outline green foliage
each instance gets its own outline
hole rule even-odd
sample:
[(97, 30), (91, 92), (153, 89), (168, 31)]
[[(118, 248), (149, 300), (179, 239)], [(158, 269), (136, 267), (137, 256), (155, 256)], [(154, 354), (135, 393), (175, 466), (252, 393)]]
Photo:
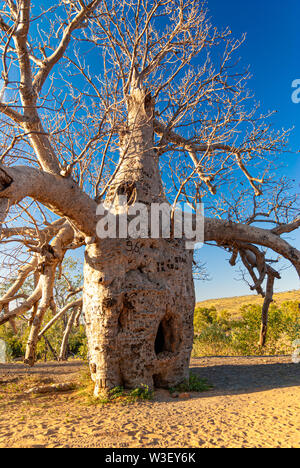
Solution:
[(153, 397), (153, 391), (150, 390), (148, 386), (148, 385), (141, 384), (141, 386), (131, 391), (128, 396), (129, 400), (129, 401), (144, 400), (151, 400)]
[[(69, 282), (76, 289), (80, 288), (82, 281), (82, 276), (79, 262), (68, 256), (63, 262), (62, 269), (63, 273), (60, 277), (57, 273), (54, 290), (55, 294), (55, 300), (58, 310), (65, 306), (69, 302), (73, 301), (75, 297), (67, 298), (69, 291)], [(24, 356), (30, 328), (27, 321), (18, 319), (17, 322), (18, 332), (15, 336), (9, 324), (8, 323), (0, 327), (0, 338), (6, 342), (8, 358), (13, 360)], [(83, 324), (78, 327), (73, 327), (69, 339), (69, 344), (68, 351), (70, 355), (86, 359), (87, 355), (87, 341)], [(46, 332), (46, 336), (57, 356), (59, 353), (64, 331), (72, 310), (70, 310), (61, 318)], [(37, 344), (36, 355), (38, 360), (44, 359), (53, 360), (54, 356), (46, 344), (42, 337)], [(29, 296), (33, 289), (32, 279), (27, 279), (20, 292)], [(0, 291), (2, 295), (13, 283), (13, 278), (8, 282), (0, 283)], [(45, 315), (42, 326), (43, 328), (53, 317), (52, 313), (49, 309)]]
[(204, 392), (210, 390), (213, 386), (209, 385), (206, 379), (201, 379), (196, 375), (190, 372), (189, 379), (187, 379), (182, 383), (174, 387), (171, 387), (169, 390), (171, 394), (177, 392), (175, 393), (182, 392)]
[[(29, 332), (29, 328), (25, 322), (20, 325), (18, 321), (18, 332), (16, 336), (8, 323), (0, 327), (0, 339), (4, 340), (7, 346), (7, 352), (8, 358), (12, 360), (24, 357), (25, 350)], [(69, 339), (69, 354), (83, 359), (87, 359), (87, 340), (84, 325), (80, 324), (77, 328), (73, 327)], [(62, 339), (65, 326), (63, 320), (58, 320), (49, 330), (46, 335), (57, 355), (59, 354)], [(36, 355), (38, 360), (44, 359), (53, 360), (53, 355), (42, 338), (37, 345)], [(51, 310), (46, 312), (44, 320), (44, 325), (51, 320), (52, 316)]]
[(83, 359), (87, 359), (88, 348), (87, 347), (87, 339), (84, 325), (81, 324), (77, 329), (73, 329), (70, 335), (69, 342), (69, 351), (72, 355), (77, 356)]
[[(123, 404), (133, 403), (137, 401), (144, 401), (153, 399), (154, 392), (149, 389), (148, 385), (141, 384), (140, 386), (130, 391), (126, 391), (123, 387), (116, 387), (109, 391), (108, 397), (106, 399), (105, 403), (110, 403), (114, 401), (118, 401)], [(101, 401), (103, 404), (103, 399)]]
[(300, 337), (300, 314), (298, 301), (285, 301), (279, 307), (273, 303), (269, 309), (267, 345), (262, 349), (259, 345), (259, 337), (261, 322), (261, 315), (262, 311), (261, 306), (253, 304), (243, 305), (240, 310), (240, 317), (231, 317), (229, 313), (225, 311), (218, 313), (214, 307), (210, 308), (197, 308), (195, 312), (194, 326), (195, 328), (195, 336), (193, 352), (194, 357), (200, 356), (219, 355), (259, 355), (292, 354), (292, 342), (296, 339)]
[(215, 307), (210, 307), (212, 308), (197, 308), (195, 309), (194, 318), (194, 324), (195, 330), (197, 330), (201, 329), (207, 324), (212, 324), (216, 322), (217, 318), (217, 312)]
[(118, 386), (104, 393), (103, 395), (96, 398), (93, 396), (94, 384), (91, 379), (91, 377), (88, 368), (81, 374), (80, 385), (80, 389), (77, 396), (84, 399), (85, 404), (92, 405), (102, 405), (106, 404), (119, 403), (122, 405), (130, 404), (134, 403), (138, 401), (145, 401), (150, 400), (154, 397), (154, 392), (150, 390), (148, 386), (143, 384), (136, 388), (132, 390), (125, 390), (122, 386)]
[(0, 328), (0, 339), (4, 340), (6, 344), (6, 351), (8, 359), (10, 359), (19, 358), (23, 356), (24, 348), (24, 343), (22, 338), (22, 334), (19, 332), (15, 335), (10, 326), (6, 325)]
[(111, 400), (115, 400), (119, 398), (124, 396), (124, 389), (122, 386), (118, 386), (109, 391), (109, 399)]

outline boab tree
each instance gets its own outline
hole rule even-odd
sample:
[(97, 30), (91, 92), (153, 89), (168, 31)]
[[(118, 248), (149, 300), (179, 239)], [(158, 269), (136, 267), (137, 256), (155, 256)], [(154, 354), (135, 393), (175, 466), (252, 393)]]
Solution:
[[(122, 384), (130, 388), (142, 384), (168, 386), (186, 379), (193, 338), (194, 290), (192, 272), (193, 264), (192, 251), (186, 249), (184, 239), (171, 238), (99, 238), (96, 233), (98, 204), (104, 201), (119, 210), (125, 194), (128, 208), (138, 202), (148, 206), (153, 203), (186, 201), (193, 210), (200, 200), (206, 203), (205, 241), (230, 249), (248, 259), (249, 272), (266, 260), (259, 246), (270, 249), (287, 259), (300, 273), (300, 253), (280, 236), (299, 227), (290, 190), (284, 190), (285, 181), (274, 177), (276, 155), (285, 147), (286, 133), (273, 131), (267, 117), (260, 114), (247, 89), (248, 73), (234, 68), (236, 51), (244, 40), (232, 40), (229, 28), (220, 32), (210, 24), (204, 6), (197, 0), (120, 0), (65, 0), (49, 3), (49, 7), (33, 5), (30, 0), (5, 0), (1, 12), (2, 90), (0, 108), (2, 115), (2, 153), (0, 171), (1, 220), (3, 224), (2, 237), (21, 242), (32, 254), (32, 258), (23, 265), (15, 283), (5, 298), (0, 324), (26, 312), (34, 315), (25, 361), (32, 366), (45, 311), (53, 305), (54, 275), (68, 249), (85, 245), (83, 306), (88, 340), (91, 375), (95, 383), (95, 393)], [(35, 288), (31, 295), (16, 308), (14, 299), (24, 278), (34, 273), (36, 277)], [(257, 227), (260, 221), (274, 223), (269, 229)], [(264, 267), (254, 286), (261, 287)], [(232, 188), (239, 198), (234, 204), (230, 195)], [(19, 223), (27, 212), (26, 223)]]

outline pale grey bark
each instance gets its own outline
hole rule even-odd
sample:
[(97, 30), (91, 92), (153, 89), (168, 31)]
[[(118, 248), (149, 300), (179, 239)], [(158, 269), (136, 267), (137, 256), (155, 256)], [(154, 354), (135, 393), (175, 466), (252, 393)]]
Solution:
[(221, 244), (231, 244), (235, 241), (257, 244), (271, 249), (290, 261), (295, 268), (300, 277), (300, 251), (293, 247), (278, 235), (271, 230), (264, 229), (252, 226), (220, 220), (220, 219), (205, 218), (205, 223), (204, 227), (205, 233), (205, 241), (215, 241)]
[(41, 296), (37, 310), (34, 318), (31, 327), (27, 343), (24, 362), (30, 366), (34, 365), (36, 358), (36, 348), (39, 338), (39, 334), (44, 316), (48, 309), (51, 308), (53, 300), (53, 290), (57, 265), (61, 262), (69, 245), (73, 241), (74, 235), (74, 230), (66, 223), (60, 230), (51, 246), (47, 245), (43, 247), (40, 257), (40, 262), (39, 266), (40, 276), (38, 286), (41, 292)]
[[(95, 382), (95, 394), (98, 395), (101, 390), (119, 385), (133, 388), (142, 384), (164, 386), (174, 385), (186, 378), (188, 374), (188, 367), (193, 339), (193, 312), (195, 303), (192, 272), (192, 253), (186, 250), (182, 241), (152, 240), (143, 240), (133, 244), (134, 247), (138, 245), (138, 253), (129, 250), (126, 241), (112, 242), (108, 241), (100, 246), (92, 245), (87, 248), (85, 265), (84, 312), (89, 345), (90, 365), (92, 377)], [(162, 336), (158, 336), (160, 325), (163, 329)]]
[[(192, 253), (185, 249), (185, 240), (145, 239), (131, 240), (133, 239), (104, 239), (86, 246), (84, 277), (84, 312), (89, 348), (91, 374), (95, 384), (95, 396), (115, 386), (123, 385), (129, 388), (134, 388), (143, 384), (153, 388), (154, 384), (167, 387), (183, 381), (188, 375), (188, 368), (193, 339), (193, 313), (195, 301), (192, 273)], [(130, 198), (134, 189), (134, 200), (148, 205), (152, 202), (164, 202), (165, 198), (158, 168), (158, 159), (154, 151), (153, 128), (153, 118), (154, 106), (151, 98), (142, 87), (133, 87), (128, 101), (128, 132), (122, 140), (120, 152), (120, 168), (108, 192), (107, 199), (118, 209), (118, 195), (126, 195)]]
[(67, 311), (68, 311), (72, 308), (82, 307), (82, 299), (78, 299), (68, 304), (61, 309), (47, 324), (40, 332), (39, 334), (39, 338), (45, 334), (52, 326), (56, 321), (65, 315)]
[(67, 360), (68, 346), (69, 339), (75, 319), (77, 313), (77, 309), (75, 308), (76, 309), (72, 310), (70, 315), (68, 319), (66, 328), (65, 328), (61, 344), (59, 358), (60, 361), (65, 361)]

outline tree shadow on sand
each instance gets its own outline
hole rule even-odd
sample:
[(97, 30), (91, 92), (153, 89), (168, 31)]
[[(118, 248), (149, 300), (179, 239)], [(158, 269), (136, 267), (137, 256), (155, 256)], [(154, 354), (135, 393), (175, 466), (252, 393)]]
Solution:
[[(242, 358), (222, 357), (224, 358), (193, 358), (191, 364), (190, 371), (201, 379), (206, 379), (213, 387), (211, 391), (198, 394), (200, 398), (208, 398), (217, 395), (227, 395), (234, 394), (251, 393), (275, 389), (300, 386), (300, 364), (295, 364), (291, 362), (280, 362), (276, 363), (272, 362), (257, 362), (260, 358), (257, 357), (249, 359), (249, 364)], [(70, 361), (66, 363), (47, 362), (45, 363), (39, 362), (32, 368), (27, 367), (22, 363), (14, 363), (0, 364), (0, 383), (3, 378), (13, 378), (31, 375), (51, 376), (58, 380), (62, 377), (72, 377), (78, 375), (84, 368), (88, 368), (86, 362), (80, 361)], [(255, 358), (255, 363), (251, 360)], [(225, 362), (228, 358), (228, 364)]]
[[(213, 394), (224, 395), (236, 393), (251, 393), (289, 387), (300, 386), (300, 364), (288, 363), (280, 363), (244, 364), (226, 364), (206, 366), (206, 367), (201, 366), (201, 359), (199, 359), (199, 367), (194, 359), (190, 371), (200, 378), (206, 379), (213, 387)], [(207, 393), (202, 396), (209, 397)]]

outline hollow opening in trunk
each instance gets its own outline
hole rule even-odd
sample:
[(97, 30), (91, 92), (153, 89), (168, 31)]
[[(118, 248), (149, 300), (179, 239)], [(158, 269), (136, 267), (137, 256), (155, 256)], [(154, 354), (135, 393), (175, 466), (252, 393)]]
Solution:
[(155, 341), (155, 353), (158, 354), (164, 351), (165, 349), (165, 344), (164, 333), (162, 325), (162, 323), (160, 323), (158, 329)]
[(155, 340), (154, 347), (156, 355), (157, 355), (163, 352), (176, 352), (180, 342), (177, 335), (175, 331), (175, 322), (173, 317), (168, 316), (163, 318), (158, 327), (158, 328)]
[(121, 196), (126, 198), (127, 202), (127, 205), (133, 205), (136, 199), (136, 185), (134, 181), (127, 181), (120, 184), (117, 190), (117, 193), (119, 197)]

